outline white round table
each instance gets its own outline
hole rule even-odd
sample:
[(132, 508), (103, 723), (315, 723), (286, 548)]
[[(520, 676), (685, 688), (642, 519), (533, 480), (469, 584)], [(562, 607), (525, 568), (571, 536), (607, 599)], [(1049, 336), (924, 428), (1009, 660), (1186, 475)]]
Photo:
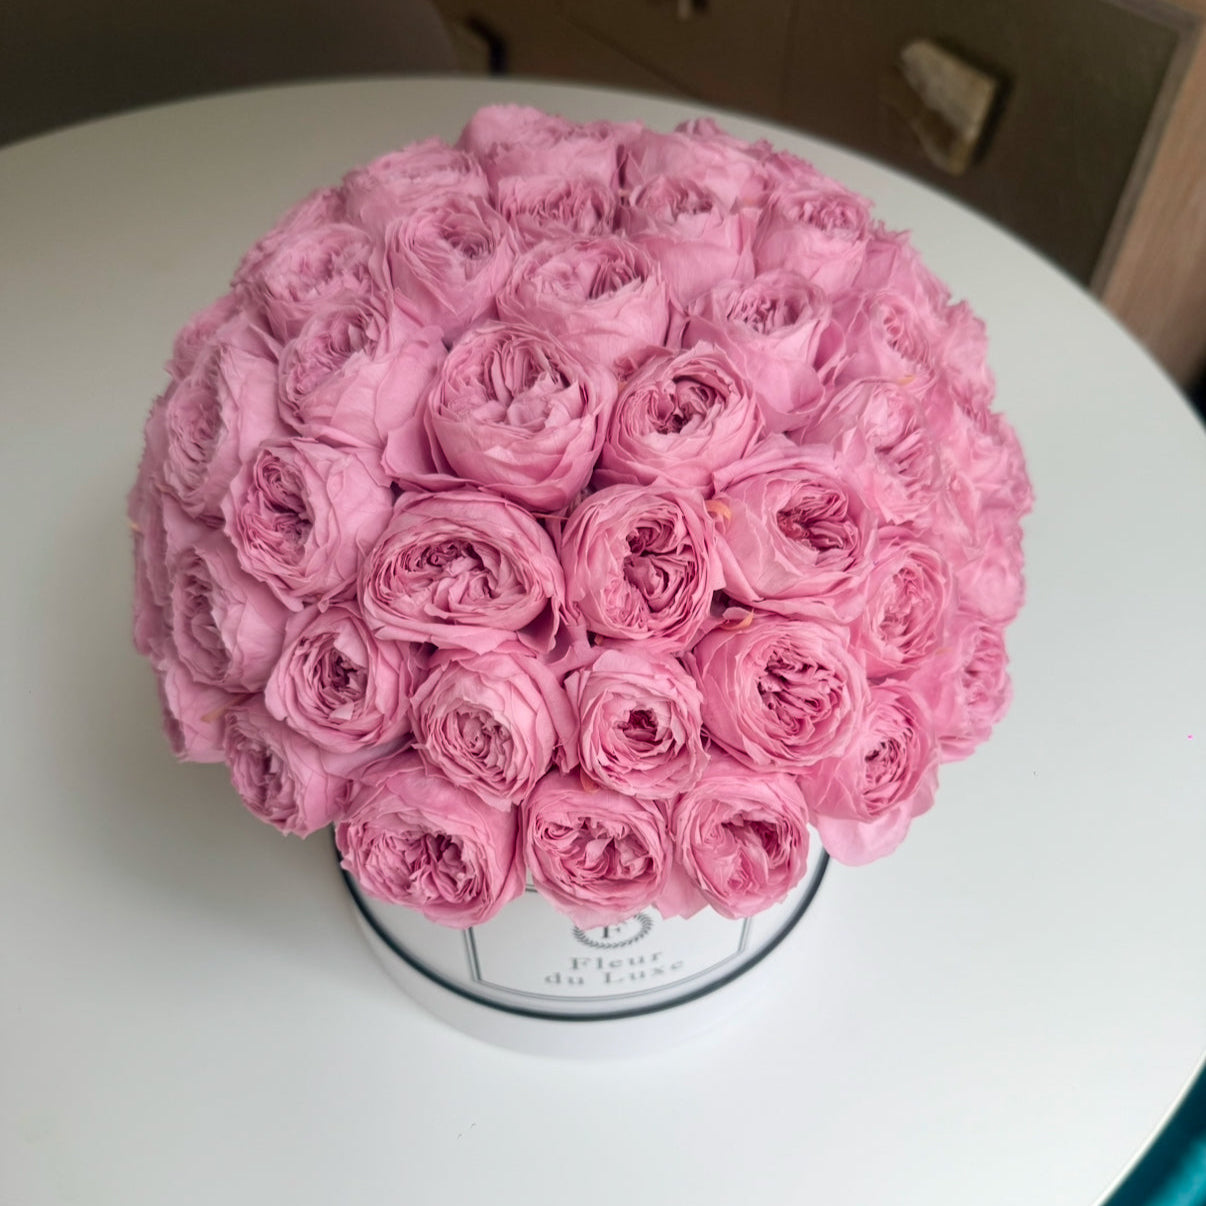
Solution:
[(294, 199), (384, 150), (432, 133), (451, 138), (482, 103), (526, 101), (577, 118), (638, 118), (664, 130), (700, 109), (625, 93), (508, 81), (462, 79), (358, 82), (286, 88), (184, 103), (78, 127), (0, 151), (0, 305), (5, 664), (0, 919), (5, 987), (0, 996), (0, 1201), (22, 1206), (401, 1202), (630, 1204), (812, 1201), (830, 1206), (1093, 1206), (1135, 1160), (1199, 1068), (1206, 1035), (1206, 437), (1186, 404), (1137, 346), (1091, 299), (1024, 247), (960, 207), (881, 167), (787, 131), (728, 116), (720, 120), (739, 137), (767, 136), (872, 197), (889, 226), (910, 228), (926, 261), (988, 321), (1000, 401), (1027, 451), (1038, 503), (1027, 525), (1029, 602), (1009, 635), (1016, 700), (991, 741), (968, 762), (945, 768), (937, 805), (892, 858), (862, 870), (833, 867), (805, 921), (774, 956), (779, 987), (727, 1027), (656, 1055), (586, 1063), (518, 1055), (468, 1039), (425, 1014), (391, 984), (357, 932), (325, 840), (288, 841), (244, 812), (220, 767), (176, 766), (162, 740), (151, 672), (129, 645), (130, 548), (122, 507), (141, 446), (141, 426), (177, 326), (222, 290), (239, 255)]

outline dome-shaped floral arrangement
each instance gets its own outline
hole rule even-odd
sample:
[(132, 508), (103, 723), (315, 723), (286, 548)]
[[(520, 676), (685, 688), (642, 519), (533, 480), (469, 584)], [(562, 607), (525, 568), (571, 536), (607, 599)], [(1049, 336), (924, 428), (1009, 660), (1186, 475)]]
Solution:
[(531, 881), (582, 927), (622, 919), (651, 904), (670, 917), (709, 906), (729, 917), (750, 916), (784, 897), (817, 854), (811, 830), (838, 861), (862, 864), (892, 851), (933, 800), (939, 763), (967, 756), (1001, 718), (1010, 697), (1002, 632), (1022, 603), (1020, 522), (1032, 498), (1018, 442), (992, 405), (983, 326), (922, 264), (906, 238), (873, 221), (867, 202), (793, 156), (727, 136), (708, 120), (659, 134), (634, 123), (575, 123), (525, 108), (482, 109), (452, 147), (434, 138), (388, 154), (302, 201), (244, 256), (229, 291), (179, 332), (128, 508), (136, 540), (135, 643), (157, 672), (169, 738), (181, 759), (224, 762), (250, 811), (286, 832), (305, 836), (332, 824), (345, 867), (369, 893), (461, 928), (487, 920)]

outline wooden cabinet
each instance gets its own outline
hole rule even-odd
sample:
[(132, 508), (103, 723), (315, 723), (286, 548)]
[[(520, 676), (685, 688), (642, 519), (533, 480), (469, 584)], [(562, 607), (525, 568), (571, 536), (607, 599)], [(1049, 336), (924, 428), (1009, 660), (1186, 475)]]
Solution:
[[(779, 120), (877, 157), (951, 193), (1020, 235), (1105, 300), (1179, 380), (1187, 384), (1206, 368), (1206, 38), (1197, 37), (1206, 17), (1204, 0), (844, 0), (437, 0), (450, 25), (484, 27), (503, 44), (511, 72), (583, 80), (682, 94)], [(951, 176), (932, 163), (887, 97), (902, 47), (917, 37), (928, 37), (999, 81), (999, 99), (982, 151), (963, 175)]]

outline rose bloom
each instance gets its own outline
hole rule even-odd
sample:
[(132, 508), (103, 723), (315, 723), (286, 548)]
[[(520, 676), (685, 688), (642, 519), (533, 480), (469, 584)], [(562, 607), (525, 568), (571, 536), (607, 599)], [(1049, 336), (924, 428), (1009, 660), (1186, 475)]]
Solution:
[(585, 358), (611, 366), (649, 346), (663, 345), (670, 325), (671, 307), (669, 289), (656, 262), (644, 248), (622, 237), (605, 236), (543, 244), (523, 254), (516, 262), (513, 273), (496, 300), (499, 316), (506, 321), (532, 325), (574, 348)]
[(870, 210), (865, 199), (835, 183), (822, 178), (802, 187), (780, 187), (771, 194), (760, 217), (753, 245), (755, 266), (758, 273), (783, 268), (800, 274), (831, 295), (850, 287), (859, 271), (870, 235)]
[(919, 390), (926, 388), (935, 377), (935, 340), (939, 333), (934, 321), (909, 298), (903, 294), (884, 292), (845, 295), (835, 309), (835, 315), (845, 330), (847, 355), (834, 379), (839, 386), (867, 379), (886, 379)]
[(391, 516), (394, 499), (371, 454), (361, 449), (339, 449), (310, 439), (266, 444), (242, 466), (223, 503), (227, 533), (236, 547), (241, 565), (252, 576), (266, 583), (289, 609), (298, 611), (307, 603), (331, 600), (350, 590), (362, 557), (377, 539)]
[(911, 243), (907, 232), (893, 232), (875, 223), (865, 250), (863, 261), (853, 285), (854, 293), (888, 293), (906, 299), (929, 329), (937, 331), (946, 324), (944, 316), (950, 301), (949, 289), (926, 266)]
[(431, 772), (418, 755), (410, 751), (374, 764), (360, 778), (347, 818), (336, 826), (335, 839), (345, 868), (370, 895), (387, 902), (416, 909), (436, 924), (460, 928), (482, 924), (523, 892), (525, 883), (516, 812), (492, 808), (472, 793)]
[(401, 741), (411, 729), (411, 695), (422, 676), (425, 662), (421, 646), (403, 641), (377, 641), (354, 604), (334, 604), (324, 610), (312, 607), (292, 615), (284, 629), (283, 650), (265, 686), (265, 702), (268, 712), (317, 745), (337, 753), (372, 751)]
[(932, 720), (923, 700), (903, 683), (891, 682), (870, 688), (865, 725), (844, 758), (820, 762), (805, 772), (804, 783), (817, 829), (828, 852), (839, 861), (851, 865), (862, 865), (890, 853), (903, 839), (913, 818), (930, 809), (937, 784), (938, 751), (933, 738)]
[(583, 772), (600, 785), (624, 794), (649, 798), (667, 798), (691, 787), (702, 773), (707, 761), (701, 741), (702, 699), (697, 685), (675, 658), (651, 656), (635, 646), (623, 645), (598, 651), (588, 666), (567, 676), (564, 685), (577, 717), (577, 751)]
[(341, 297), (352, 297), (379, 290), (383, 283), (376, 263), (378, 252), (374, 240), (360, 227), (343, 222), (307, 228), (280, 243), (275, 252), (260, 263), (254, 274), (236, 278), (236, 289), (248, 312), (259, 315), (275, 337), (283, 343), (297, 334), (316, 307)]
[(187, 375), (170, 386), (164, 398), (164, 429), (163, 478), (187, 512), (215, 525), (220, 519), (222, 498), (237, 472), (264, 442), (288, 437), (289, 432), (279, 416), (277, 397), (278, 351), (276, 344), (241, 316), (223, 325), (201, 352)]
[(342, 189), (324, 187), (313, 192), (292, 207), (244, 255), (234, 275), (234, 287), (241, 294), (259, 278), (263, 267), (281, 248), (302, 238), (312, 231), (345, 222), (346, 214)]
[(677, 863), (712, 908), (726, 918), (749, 918), (783, 899), (805, 874), (809, 850), (808, 811), (803, 792), (793, 775), (765, 771), (752, 776), (746, 766), (719, 752), (713, 754), (701, 779), (672, 804), (670, 823)]
[(1016, 617), (1024, 601), (1025, 585), (1022, 569), (1023, 561), (1021, 529), (1014, 515), (1003, 510), (992, 516), (997, 521), (987, 528), (987, 533), (980, 553), (957, 569), (956, 578), (960, 606), (966, 611), (1003, 625), (1008, 624)]
[(717, 196), (726, 210), (760, 205), (769, 187), (769, 177), (763, 159), (770, 149), (767, 143), (749, 144), (723, 134), (714, 121), (704, 119), (681, 125), (672, 133), (661, 133), (645, 129), (629, 141), (623, 167), (624, 186), (632, 192), (660, 176), (692, 181)]
[(431, 767), (443, 773), (451, 782), (472, 791), (495, 808), (507, 809), (523, 800), (555, 760), (565, 769), (573, 760), (574, 715), (558, 678), (537, 658), (522, 652), (499, 651), (481, 654), (446, 649), (433, 656), (428, 676), (413, 696), (415, 747)]
[[(1003, 416), (989, 413), (970, 416), (955, 409), (944, 429), (944, 438), (940, 447), (943, 473), (959, 482), (954, 491), (956, 505), (960, 507), (965, 522), (973, 529), (981, 526), (981, 516), (987, 512), (1005, 512), (1013, 519), (1019, 519), (1030, 511), (1033, 505), (1033, 494), (1022, 452), (1015, 433)], [(960, 488), (967, 500), (958, 498)]]
[(161, 396), (153, 403), (144, 425), (144, 444), (134, 485), (127, 495), (126, 506), (127, 521), (134, 535), (137, 553), (136, 563), (145, 574), (150, 595), (158, 605), (166, 605), (170, 591), (169, 568), (166, 562), (166, 537), (164, 529), (164, 508), (169, 502), (182, 522), (189, 525), (191, 532), (185, 543), (190, 543), (203, 533), (207, 525), (187, 515), (163, 484), (162, 475), (167, 439), (166, 400)]
[(933, 510), (944, 487), (937, 442), (945, 438), (946, 424), (933, 401), (889, 381), (872, 379), (853, 383), (832, 395), (817, 420), (800, 434), (809, 441), (832, 444), (865, 498), (888, 523), (919, 522)]
[(238, 315), (240, 303), (233, 292), (227, 292), (204, 309), (193, 315), (177, 333), (174, 339), (172, 355), (166, 367), (173, 380), (179, 381), (186, 377), (214, 339), (221, 328)]
[[(447, 358), (425, 402), (423, 416), (432, 452), (438, 451), (456, 474), (536, 510), (556, 512), (578, 494), (589, 478), (605, 436), (607, 421), (615, 396), (615, 382), (608, 371), (573, 353), (556, 339), (527, 325), (483, 324), (460, 341)], [(400, 430), (387, 446), (384, 466), (403, 484), (438, 484), (423, 461), (425, 435), (411, 430)]]
[(344, 176), (343, 188), (346, 210), (350, 219), (372, 230), (382, 231), (401, 215), (439, 196), (450, 194), (489, 200), (489, 184), (481, 165), (472, 154), (449, 146), (438, 138), (431, 138), (383, 155)]
[(224, 760), (223, 737), (223, 721), (226, 711), (243, 698), (217, 687), (199, 683), (191, 676), (169, 645), (162, 649), (155, 665), (164, 729), (174, 755), (180, 760), (202, 763), (218, 763)]
[(280, 406), (283, 417), (300, 434), (330, 442), (384, 451), (389, 434), (413, 418), (418, 405), (446, 354), (439, 329), (425, 325), (380, 294), (346, 298), (318, 309), (283, 351), (280, 370)]
[(987, 342), (985, 326), (964, 301), (946, 308), (936, 351), (946, 385), (959, 408), (970, 417), (986, 415), (995, 393), (995, 382), (987, 361)]
[(394, 290), (421, 322), (439, 327), (448, 341), (453, 341), (479, 320), (494, 316), (494, 297), (508, 277), (517, 250), (506, 221), (484, 199), (449, 193), (432, 200), (391, 226), (385, 233), (385, 272)]
[(357, 760), (324, 751), (269, 714), (258, 695), (228, 708), (223, 718), (223, 749), (234, 786), (253, 815), (286, 833), (307, 836), (343, 816), (348, 809)]
[(986, 739), (1008, 709), (1012, 693), (1002, 625), (965, 612), (958, 612), (950, 623), (945, 647), (910, 678), (910, 684), (915, 686), (929, 705), (933, 715), (942, 761), (956, 761), (967, 757)]
[(157, 667), (161, 665), (167, 652), (174, 649), (171, 636), (169, 615), (166, 607), (156, 599), (146, 538), (136, 530), (133, 535), (135, 568), (133, 592), (133, 609), (131, 633), (135, 649)]
[(695, 487), (710, 491), (714, 472), (751, 452), (762, 432), (762, 420), (750, 386), (719, 349), (701, 343), (688, 351), (676, 353), (661, 351), (653, 353), (629, 379), (616, 402), (593, 481), (600, 487), (624, 482)]
[(750, 280), (754, 275), (754, 262), (750, 250), (754, 225), (752, 211), (734, 210), (703, 185), (691, 179), (658, 176), (636, 188), (622, 214), (623, 229), (628, 236), (646, 248), (657, 261), (679, 306), (690, 305), (698, 296), (722, 282), (735, 279)]
[(862, 731), (867, 691), (866, 675), (849, 648), (845, 628), (812, 621), (757, 617), (743, 627), (715, 630), (704, 637), (686, 659), (701, 689), (704, 701), (703, 720), (708, 734), (738, 760), (753, 769), (797, 772), (823, 759), (843, 755)]
[(880, 534), (880, 547), (868, 584), (865, 607), (853, 626), (853, 641), (871, 678), (886, 675), (917, 665), (934, 652), (944, 633), (952, 596), (949, 565), (941, 554), (906, 528), (882, 528)]
[(611, 234), (615, 230), (617, 197), (615, 190), (596, 176), (565, 177), (558, 175), (510, 176), (498, 181), (496, 201), (497, 208), (509, 224), (522, 249), (527, 250), (544, 241), (592, 237)]
[(842, 353), (844, 336), (833, 318), (831, 304), (823, 291), (798, 274), (780, 270), (763, 273), (750, 282), (727, 282), (698, 299), (684, 327), (682, 342), (686, 348), (705, 341), (721, 349), (753, 387), (769, 430), (790, 432), (805, 426), (823, 402)]
[(785, 615), (832, 615), (850, 621), (862, 606), (867, 578), (875, 561), (875, 513), (865, 506), (833, 450), (825, 445), (796, 446), (787, 440), (769, 441), (751, 457), (726, 469), (718, 478), (713, 510), (718, 516), (718, 544), (726, 593), (740, 602)]
[(429, 495), (403, 495), (378, 543), (363, 560), (359, 580), (359, 596), (363, 613), (378, 637), (470, 649), (483, 654), (515, 636), (532, 648), (546, 653), (552, 646), (564, 593), (564, 578), (551, 540), (533, 517), (517, 505), (483, 491), (464, 489)]
[(565, 575), (567, 617), (600, 635), (625, 640), (649, 641), (671, 653), (690, 647), (708, 622), (713, 592), (719, 587), (719, 569), (713, 545), (713, 524), (697, 491), (618, 484), (599, 491), (582, 502), (572, 513), (560, 535), (559, 552)]
[(262, 689), (280, 653), (287, 609), (265, 584), (250, 577), (240, 568), (235, 550), (223, 533), (207, 530), (194, 547), (182, 552), (174, 564), (170, 603), (173, 642), (182, 662), (196, 681), (234, 692)]
[(559, 176), (564, 178), (594, 176), (613, 189), (618, 183), (618, 165), (623, 146), (639, 127), (635, 124), (600, 122), (581, 124), (525, 106), (499, 105), (484, 108), (475, 113), (461, 133), (458, 146), (479, 155), (485, 165), (488, 176), (496, 188), (508, 176)]
[(583, 930), (624, 920), (656, 900), (665, 888), (672, 864), (671, 847), (665, 816), (659, 805), (600, 788), (587, 791), (576, 777), (552, 771), (536, 787), (521, 809), (525, 862), (536, 887)]

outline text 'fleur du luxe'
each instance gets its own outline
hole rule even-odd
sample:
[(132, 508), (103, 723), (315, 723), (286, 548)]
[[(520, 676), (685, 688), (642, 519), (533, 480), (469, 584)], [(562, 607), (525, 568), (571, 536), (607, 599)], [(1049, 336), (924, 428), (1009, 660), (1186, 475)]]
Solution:
[(547, 984), (571, 987), (584, 987), (590, 984), (613, 985), (630, 985), (674, 976), (684, 968), (682, 959), (667, 963), (661, 951), (620, 957), (592, 956), (570, 956), (568, 970), (552, 972), (544, 977)]

